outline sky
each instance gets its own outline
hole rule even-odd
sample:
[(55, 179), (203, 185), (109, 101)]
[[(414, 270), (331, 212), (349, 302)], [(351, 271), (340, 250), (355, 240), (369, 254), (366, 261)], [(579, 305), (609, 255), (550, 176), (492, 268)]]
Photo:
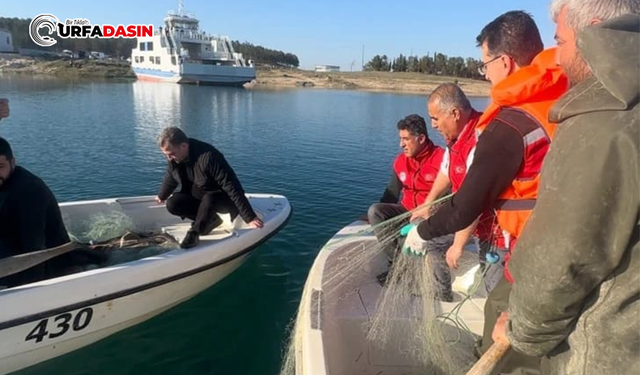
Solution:
[[(360, 70), (363, 47), (365, 63), (377, 54), (395, 57), (400, 54), (421, 56), (438, 52), (446, 55), (479, 58), (481, 53), (475, 45), (476, 36), (486, 24), (504, 12), (512, 10), (524, 10), (532, 14), (539, 27), (545, 46), (553, 45), (554, 25), (549, 16), (549, 0), (487, 0), (475, 1), (447, 0), (443, 1), (413, 0), (330, 0), (318, 1), (248, 0), (242, 1), (184, 0), (184, 11), (194, 13), (203, 31), (213, 34), (227, 35), (233, 39), (296, 54), (300, 61), (300, 68), (309, 69), (318, 64), (339, 65), (342, 71)], [(45, 0), (0, 0), (0, 17), (32, 18), (41, 13), (54, 14), (58, 19), (73, 18), (87, 18), (94, 24), (152, 24), (160, 27), (167, 10), (178, 10), (178, 0), (113, 0), (109, 1)]]

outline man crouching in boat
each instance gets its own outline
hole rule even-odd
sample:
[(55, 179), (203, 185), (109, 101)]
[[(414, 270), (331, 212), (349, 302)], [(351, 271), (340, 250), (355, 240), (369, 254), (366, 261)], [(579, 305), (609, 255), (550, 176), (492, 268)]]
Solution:
[[(414, 113), (399, 121), (397, 127), (399, 132), (400, 144), (403, 152), (396, 157), (393, 166), (394, 171), (382, 197), (379, 203), (371, 205), (368, 211), (368, 217), (370, 224), (374, 226), (394, 217), (408, 212), (422, 204), (432, 188), (443, 158), (444, 150), (436, 145), (429, 139), (424, 118)], [(432, 250), (428, 254), (438, 266), (434, 267), (436, 281), (438, 285), (437, 297), (444, 301), (452, 301), (451, 276), (444, 260), (446, 250), (452, 245), (453, 235), (433, 240), (428, 247)], [(388, 225), (374, 229), (378, 240), (383, 243), (384, 249), (390, 261), (394, 259), (398, 251), (397, 241), (389, 239), (398, 233), (398, 229), (409, 222), (409, 218), (393, 225)], [(387, 274), (383, 274), (378, 277), (381, 284), (386, 280)]]
[[(239, 214), (245, 222), (256, 228), (262, 228), (263, 224), (262, 220), (255, 214), (235, 173), (224, 157), (222, 153), (209, 144), (187, 137), (185, 133), (176, 127), (169, 127), (164, 129), (158, 139), (158, 145), (168, 160), (168, 166), (159, 192), (155, 201), (160, 204), (166, 201), (166, 207), (171, 214), (193, 220), (193, 224), (180, 245), (183, 248), (190, 248), (199, 244), (199, 235), (205, 235), (221, 224), (222, 220), (217, 213), (229, 213), (233, 221)], [(173, 193), (179, 183), (181, 187), (180, 192)]]
[[(70, 241), (56, 198), (44, 182), (26, 169), (17, 165), (9, 142), (0, 136), (0, 258), (8, 257), (54, 247), (64, 244)], [(99, 263), (104, 259), (98, 254), (93, 254), (89, 251), (79, 250), (61, 256), (18, 273), (0, 279), (0, 286), (11, 287), (43, 280), (79, 271), (78, 267), (94, 263)]]

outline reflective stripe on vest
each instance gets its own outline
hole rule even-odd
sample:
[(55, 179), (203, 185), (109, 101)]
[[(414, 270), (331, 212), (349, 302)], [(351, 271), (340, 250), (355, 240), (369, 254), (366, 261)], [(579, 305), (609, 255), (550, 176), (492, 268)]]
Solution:
[(549, 137), (548, 136), (542, 127), (541, 127), (537, 129), (524, 136), (524, 143), (525, 147), (528, 147), (541, 140), (545, 140), (550, 141)]

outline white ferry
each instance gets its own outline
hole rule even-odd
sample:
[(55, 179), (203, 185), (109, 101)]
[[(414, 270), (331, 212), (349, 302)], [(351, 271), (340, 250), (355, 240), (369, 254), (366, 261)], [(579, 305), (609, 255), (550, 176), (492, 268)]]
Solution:
[(154, 30), (154, 35), (150, 37), (141, 37), (137, 39), (137, 45), (132, 51), (131, 62), (133, 70), (139, 79), (180, 83), (227, 85), (242, 85), (255, 79), (255, 69), (251, 60), (245, 61), (241, 53), (234, 52), (230, 37), (211, 35), (199, 30), (199, 21), (194, 15), (183, 12), (181, 0), (178, 12), (170, 11), (164, 19), (164, 26)]

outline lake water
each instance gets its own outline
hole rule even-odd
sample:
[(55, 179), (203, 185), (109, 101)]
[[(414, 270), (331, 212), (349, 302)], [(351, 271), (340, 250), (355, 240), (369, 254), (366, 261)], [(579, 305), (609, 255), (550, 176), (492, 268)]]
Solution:
[[(266, 192), (286, 195), (295, 209), (290, 222), (279, 234), (261, 246), (241, 268), (205, 292), (157, 317), (83, 349), (24, 370), (21, 374), (278, 374), (286, 337), (286, 329), (297, 308), (306, 276), (318, 250), (338, 230), (364, 213), (370, 204), (379, 199), (390, 176), (393, 158), (399, 151), (396, 122), (412, 112), (426, 116), (425, 96), (323, 90), (251, 91), (243, 89), (189, 86), (162, 83), (71, 81), (32, 76), (0, 75), (0, 97), (10, 98), (11, 117), (0, 122), (0, 135), (9, 140), (19, 163), (45, 180), (61, 202), (110, 197), (156, 194), (167, 162), (155, 145), (156, 135), (167, 125), (180, 126), (189, 136), (211, 143), (223, 152), (248, 192)], [(481, 111), (488, 104), (487, 98), (472, 98), (472, 105)], [(441, 136), (429, 128), (430, 137), (443, 146)]]

